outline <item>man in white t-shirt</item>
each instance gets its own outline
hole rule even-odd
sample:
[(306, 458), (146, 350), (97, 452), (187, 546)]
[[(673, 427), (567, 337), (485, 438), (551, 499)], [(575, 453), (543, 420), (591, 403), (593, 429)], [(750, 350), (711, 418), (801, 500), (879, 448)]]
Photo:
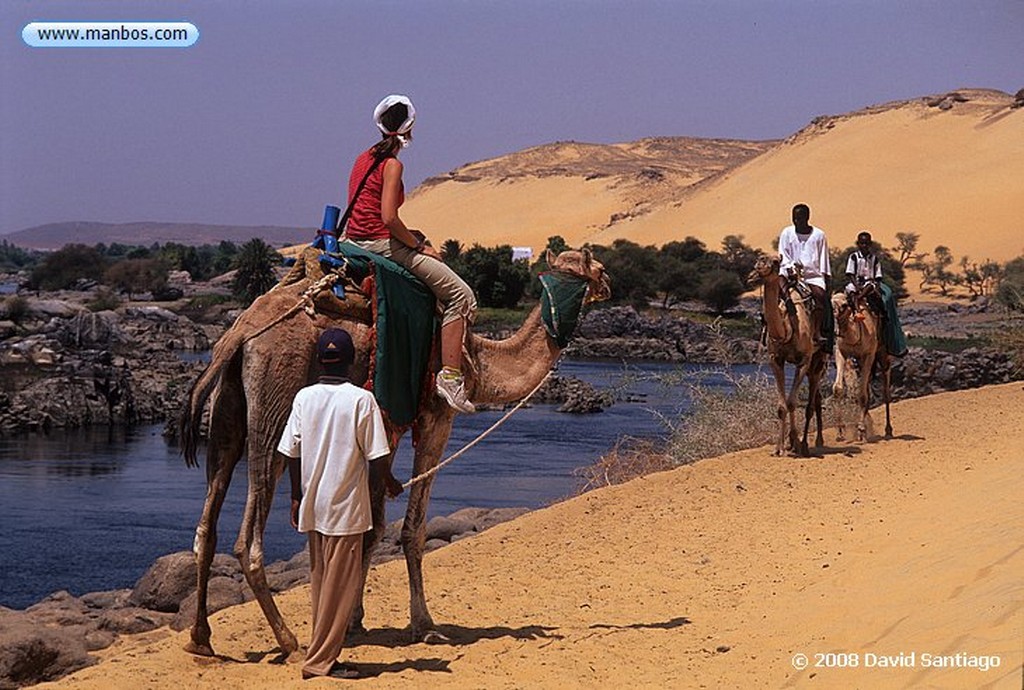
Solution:
[(310, 580), (312, 611), (312, 634), (302, 673), (303, 678), (326, 676), (341, 678), (359, 678), (357, 669), (337, 662), (361, 584), (363, 534), (372, 527), (368, 471), (369, 462), (389, 456), (390, 450), (381, 412), (371, 393), (348, 382), (347, 375), (354, 358), (353, 341), (347, 332), (338, 328), (327, 328), (318, 340), (318, 358), (325, 372), (316, 383), (300, 390), (294, 398), (292, 409), (277, 450), (289, 458), (288, 466), (291, 483), (291, 519), (293, 527), (308, 535), (310, 558)]
[(832, 349), (834, 325), (831, 308), (827, 306), (831, 287), (831, 268), (827, 240), (823, 230), (809, 224), (810, 210), (806, 204), (796, 204), (792, 210), (793, 225), (781, 229), (778, 249), (780, 256), (780, 289), (783, 296), (787, 295), (789, 288), (799, 272), (810, 290), (817, 307), (812, 313), (812, 320), (815, 332), (820, 334), (819, 344), (829, 353)]

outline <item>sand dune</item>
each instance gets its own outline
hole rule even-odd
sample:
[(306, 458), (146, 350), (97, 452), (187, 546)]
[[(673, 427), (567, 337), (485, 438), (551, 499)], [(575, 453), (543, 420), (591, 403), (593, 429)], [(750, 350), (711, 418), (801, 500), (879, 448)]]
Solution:
[[(360, 687), (544, 688), (609, 687), (1019, 688), (1024, 677), (1024, 547), (1020, 546), (1024, 519), (1024, 421), (1021, 383), (898, 402), (892, 411), (898, 438), (862, 444), (833, 444), (821, 458), (773, 459), (767, 447), (726, 456), (579, 496), (426, 555), (427, 602), (451, 645), (408, 644), (398, 629), (408, 622), (404, 565), (396, 561), (373, 569), (368, 586), (367, 635), (353, 641), (348, 657), (374, 678), (359, 682)], [(273, 664), (275, 644), (254, 602), (215, 614), (212, 625), (219, 658), (197, 659), (180, 650), (187, 636), (163, 631), (121, 640), (103, 653), (103, 662), (52, 685), (79, 688), (199, 688), (328, 687), (337, 681), (300, 681), (296, 664)], [(301, 640), (309, 635), (306, 587), (277, 597)], [(988, 670), (926, 666), (925, 655), (997, 663)], [(798, 670), (792, 662), (797, 654), (806, 654), (812, 667)], [(878, 667), (882, 656), (905, 663), (897, 668)], [(825, 663), (847, 663), (845, 668), (812, 665), (820, 658)]]
[(921, 234), (920, 250), (929, 251), (939, 244), (949, 246), (957, 258), (1008, 260), (1024, 253), (1020, 209), (1024, 208), (1024, 108), (1012, 109), (1013, 97), (998, 91), (966, 88), (958, 92), (966, 101), (947, 99), (950, 109), (936, 105), (938, 97), (922, 98), (870, 107), (854, 113), (821, 118), (783, 142), (742, 142), (686, 139), (646, 141), (677, 142), (672, 146), (653, 147), (640, 142), (610, 146), (556, 144), (470, 165), (421, 185), (408, 199), (402, 214), (410, 225), (423, 228), (437, 242), (450, 238), (487, 245), (508, 244), (542, 248), (549, 236), (559, 233), (575, 246), (585, 242), (608, 244), (620, 237), (655, 246), (693, 234), (715, 248), (726, 234), (743, 234), (749, 243), (767, 249), (788, 219), (792, 204), (803, 201), (812, 206), (812, 220), (827, 230), (834, 245), (849, 246), (859, 229), (870, 229), (885, 246), (894, 246), (896, 232), (907, 231)]

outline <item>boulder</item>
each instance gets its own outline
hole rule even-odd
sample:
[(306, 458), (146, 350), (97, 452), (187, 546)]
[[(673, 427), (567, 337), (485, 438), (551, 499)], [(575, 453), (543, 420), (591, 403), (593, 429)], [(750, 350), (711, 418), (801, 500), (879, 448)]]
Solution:
[(83, 637), (74, 631), (40, 625), (25, 617), (5, 616), (0, 631), (0, 690), (21, 687), (55, 679), (95, 663), (96, 659), (88, 654)]
[[(208, 612), (212, 613), (231, 606), (243, 603), (247, 600), (246, 593), (248, 587), (229, 577), (218, 576), (210, 578), (207, 601)], [(177, 613), (170, 622), (170, 628), (179, 631), (191, 626), (194, 621), (197, 605), (197, 592), (193, 591), (181, 603)]]
[(28, 299), (28, 313), (33, 316), (49, 319), (54, 317), (65, 318), (69, 318), (86, 309), (77, 304), (56, 300), (34, 299)]
[(136, 584), (129, 598), (129, 604), (156, 611), (173, 613), (177, 612), (182, 601), (196, 588), (196, 564), (194, 554), (189, 551), (175, 553), (160, 557), (156, 561)]
[(491, 510), (479, 519), (476, 524), (478, 531), (483, 531), (487, 529), (503, 522), (512, 520), (524, 514), (528, 513), (531, 509), (524, 507), (511, 507), (507, 508), (498, 508)]
[(83, 602), (66, 591), (59, 591), (41, 600), (26, 609), (25, 614), (34, 622), (41, 625), (67, 626), (85, 623), (88, 619), (87, 614), (89, 609)]
[(426, 541), (424, 548), (424, 552), (429, 552), (443, 547), (449, 545), (450, 542), (440, 539), (431, 539)]
[(474, 526), (470, 521), (464, 520), (455, 520), (449, 517), (443, 516), (435, 516), (429, 520), (426, 526), (426, 538), (428, 541), (437, 539), (450, 542), (452, 537), (463, 532), (474, 530)]
[(87, 593), (78, 599), (89, 609), (107, 609), (124, 607), (128, 605), (128, 599), (131, 593), (132, 589), (122, 589), (100, 592)]
[(99, 629), (117, 634), (136, 634), (153, 630), (169, 623), (173, 616), (168, 613), (163, 613), (138, 607), (129, 607), (103, 611), (99, 617)]

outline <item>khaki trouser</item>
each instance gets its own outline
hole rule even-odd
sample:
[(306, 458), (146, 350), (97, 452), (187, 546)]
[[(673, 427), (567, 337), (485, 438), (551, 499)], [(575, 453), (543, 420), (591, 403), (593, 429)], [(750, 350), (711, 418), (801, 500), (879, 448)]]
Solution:
[(466, 319), (469, 324), (473, 323), (477, 308), (476, 300), (472, 290), (465, 281), (443, 262), (415, 251), (394, 238), (377, 240), (352, 240), (342, 236), (341, 240), (350, 242), (363, 249), (381, 255), (394, 261), (407, 269), (427, 285), (443, 305), (442, 326), (458, 319)]
[(305, 674), (320, 676), (328, 674), (342, 650), (350, 618), (360, 593), (362, 574), (362, 556), (363, 534), (340, 536), (329, 536), (314, 532), (308, 532), (310, 559), (310, 584), (312, 611), (312, 633), (303, 670)]

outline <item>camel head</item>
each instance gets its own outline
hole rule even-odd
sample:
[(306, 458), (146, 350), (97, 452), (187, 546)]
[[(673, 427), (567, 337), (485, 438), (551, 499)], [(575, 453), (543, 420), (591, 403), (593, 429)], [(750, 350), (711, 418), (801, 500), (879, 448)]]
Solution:
[(778, 275), (781, 262), (781, 258), (777, 255), (771, 256), (762, 254), (758, 256), (753, 269), (749, 275), (747, 280), (748, 284), (752, 286), (760, 284), (766, 281), (769, 276)]
[(849, 303), (844, 294), (840, 292), (832, 295), (831, 300), (831, 307), (833, 311), (834, 319), (837, 324), (842, 324), (850, 315), (850, 308)]
[(581, 250), (566, 250), (555, 256), (551, 249), (547, 250), (546, 261), (551, 271), (573, 275), (586, 280), (589, 284), (587, 302), (601, 301), (609, 299), (611, 295), (611, 282), (602, 263), (594, 259), (590, 250), (585, 248)]

